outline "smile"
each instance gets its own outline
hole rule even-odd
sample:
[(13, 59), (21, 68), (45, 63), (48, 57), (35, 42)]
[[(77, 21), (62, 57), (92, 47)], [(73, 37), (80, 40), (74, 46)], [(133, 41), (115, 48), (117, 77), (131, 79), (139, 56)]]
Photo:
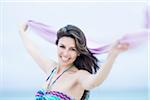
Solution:
[(63, 57), (61, 55), (61, 59), (65, 62), (69, 61), (69, 58)]

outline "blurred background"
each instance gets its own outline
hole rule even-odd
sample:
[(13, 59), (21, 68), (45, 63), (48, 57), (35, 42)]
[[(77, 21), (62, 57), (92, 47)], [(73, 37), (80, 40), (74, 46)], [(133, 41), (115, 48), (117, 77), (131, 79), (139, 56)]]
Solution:
[[(147, 27), (147, 17), (146, 12), (148, 8), (147, 3), (137, 2), (130, 2), (126, 3), (116, 2), (70, 2), (52, 2), (46, 3), (42, 2), (36, 3), (28, 2), (30, 3), (8, 2), (1, 2), (1, 15), (0, 13), (1, 21), (1, 39), (0, 37), (1, 42), (0, 55), (1, 59), (0, 70), (0, 100), (34, 100), (34, 95), (38, 89), (40, 89), (46, 78), (44, 74), (38, 66), (27, 52), (24, 47), (19, 34), (19, 24), (28, 20), (34, 20), (55, 27), (56, 30), (68, 24), (72, 24), (77, 26), (81, 28), (87, 37), (89, 37), (96, 41), (100, 43), (109, 43), (128, 33), (134, 33), (139, 31)], [(91, 90), (90, 100), (148, 100), (148, 44), (146, 40), (143, 44), (136, 48), (121, 54), (117, 59), (109, 75), (105, 81), (97, 88)], [(44, 55), (52, 59), (57, 60), (56, 46), (47, 42), (41, 38), (35, 35), (33, 31), (29, 29), (27, 33), (31, 34), (31, 38), (39, 45), (39, 48)], [(103, 54), (97, 56), (101, 62), (105, 61), (107, 54)]]

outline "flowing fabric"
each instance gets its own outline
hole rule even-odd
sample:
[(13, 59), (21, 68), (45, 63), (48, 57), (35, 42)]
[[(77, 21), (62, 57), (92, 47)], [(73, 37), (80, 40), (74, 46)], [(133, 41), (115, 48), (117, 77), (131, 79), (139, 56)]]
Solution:
[[(55, 29), (54, 29), (50, 26), (46, 25), (42, 23), (37, 22), (32, 20), (29, 20), (27, 23), (29, 27), (35, 31), (37, 31), (34, 33), (36, 33), (43, 38), (49, 42), (54, 44), (56, 40), (56, 33), (57, 33)], [(129, 43), (130, 47), (128, 48), (133, 48), (138, 46), (145, 41), (148, 40), (148, 35), (149, 31), (148, 33), (147, 29), (144, 30), (140, 32), (136, 32), (133, 34), (134, 33), (128, 34), (127, 34), (116, 40), (122, 43)], [(92, 41), (92, 39), (87, 38), (87, 41), (89, 49), (93, 54), (99, 54), (106, 53), (108, 52), (110, 47), (112, 43), (102, 45), (99, 43)], [(93, 46), (94, 44), (95, 46), (95, 47)]]
[(149, 29), (150, 29), (150, 6), (148, 6), (146, 11), (145, 14), (146, 12), (145, 16), (146, 14), (145, 19), (146, 17), (145, 23), (145, 27)]

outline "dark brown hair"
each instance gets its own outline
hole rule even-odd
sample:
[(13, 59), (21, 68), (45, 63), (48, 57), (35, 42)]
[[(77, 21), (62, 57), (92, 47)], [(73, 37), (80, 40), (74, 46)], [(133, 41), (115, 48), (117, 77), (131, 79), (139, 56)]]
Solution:
[[(91, 53), (87, 46), (86, 41), (86, 39), (84, 33), (77, 27), (73, 25), (68, 25), (58, 30), (57, 35), (56, 46), (58, 43), (60, 38), (65, 37), (70, 37), (74, 39), (75, 41), (76, 48), (79, 54), (80, 54), (76, 59), (74, 62), (74, 65), (79, 69), (85, 70), (92, 74), (96, 73), (99, 68), (98, 63), (98, 59), (92, 54), (94, 53)], [(87, 95), (88, 97), (89, 91), (87, 90), (85, 90), (83, 95), (81, 99), (82, 100), (86, 100)]]

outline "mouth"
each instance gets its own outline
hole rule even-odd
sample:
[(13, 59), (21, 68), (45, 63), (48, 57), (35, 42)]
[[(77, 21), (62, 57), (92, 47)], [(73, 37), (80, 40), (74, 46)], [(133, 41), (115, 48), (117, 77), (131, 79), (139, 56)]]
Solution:
[(68, 58), (61, 56), (61, 60), (64, 62), (68, 62), (70, 58)]

